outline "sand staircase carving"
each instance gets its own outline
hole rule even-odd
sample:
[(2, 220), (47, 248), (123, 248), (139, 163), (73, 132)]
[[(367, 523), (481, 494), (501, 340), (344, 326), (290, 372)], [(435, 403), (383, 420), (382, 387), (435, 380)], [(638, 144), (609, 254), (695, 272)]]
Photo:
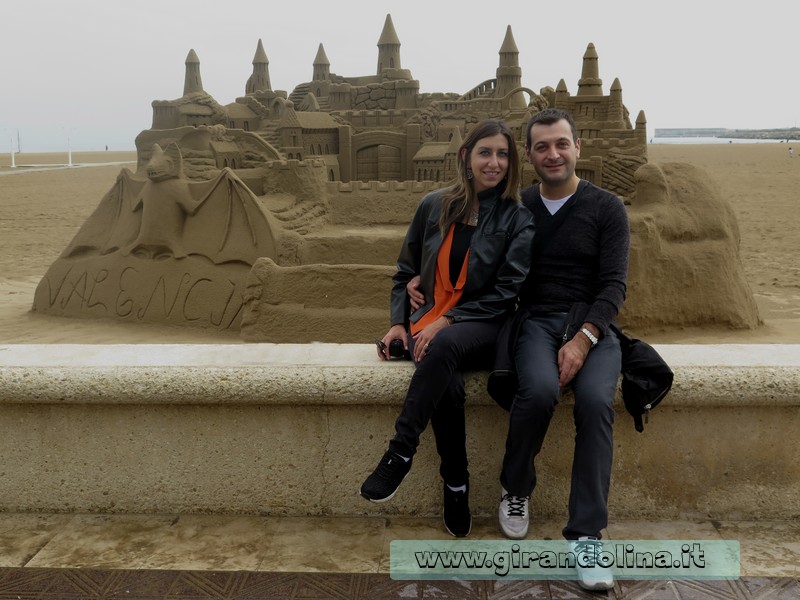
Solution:
[[(298, 85), (292, 92), (289, 97), (289, 99), (293, 104), (296, 110), (303, 110), (304, 104), (308, 95), (312, 93), (311, 82), (307, 82)], [(327, 96), (318, 96), (315, 94), (315, 98), (319, 111), (330, 112), (330, 104)]]
[(479, 84), (472, 89), (461, 96), (458, 100), (471, 100), (484, 97), (493, 97), (497, 84), (497, 79), (489, 79)]
[(280, 133), (277, 129), (280, 121), (268, 121), (262, 124), (262, 128), (259, 132), (260, 136), (277, 149), (281, 149), (282, 143)]
[(323, 201), (307, 200), (301, 200), (287, 207), (270, 209), (271, 214), (277, 219), (284, 228), (302, 234), (307, 234), (320, 228), (329, 223), (328, 207)]

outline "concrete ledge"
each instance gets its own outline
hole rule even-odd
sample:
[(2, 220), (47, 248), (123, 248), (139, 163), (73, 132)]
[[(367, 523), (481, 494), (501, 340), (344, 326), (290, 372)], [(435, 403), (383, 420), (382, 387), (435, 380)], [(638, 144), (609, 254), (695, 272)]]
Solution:
[[(357, 497), (357, 489), (385, 449), (412, 371), (410, 363), (379, 364), (371, 345), (301, 344), (235, 344), (225, 345), (0, 345), (0, 452), (5, 459), (0, 474), (0, 511), (233, 513), (289, 515), (439, 514), (441, 489), (432, 433), (426, 432), (412, 472), (391, 504), (372, 505)], [(676, 373), (673, 390), (640, 435), (618, 399), (611, 509), (615, 517), (797, 518), (800, 511), (800, 346), (772, 345), (656, 346)], [(474, 513), (491, 514), (496, 510), (497, 482), (508, 417), (485, 394), (485, 372), (468, 377), (468, 431)], [(550, 518), (564, 515), (568, 490), (573, 432), (569, 408), (559, 406), (537, 465), (540, 482), (533, 499), (533, 513)]]

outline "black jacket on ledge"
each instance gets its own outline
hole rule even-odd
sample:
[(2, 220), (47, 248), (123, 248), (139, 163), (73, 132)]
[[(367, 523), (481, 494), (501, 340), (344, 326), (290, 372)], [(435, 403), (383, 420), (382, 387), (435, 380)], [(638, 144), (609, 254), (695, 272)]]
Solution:
[[(523, 206), (511, 200), (502, 199), (503, 184), (478, 194), (480, 203), (478, 224), (471, 238), (466, 281), (460, 303), (445, 314), (456, 321), (493, 320), (502, 318), (514, 308), (520, 288), (528, 275), (534, 229), (532, 214)], [(437, 190), (428, 194), (420, 201), (401, 248), (391, 294), (391, 324), (405, 324), (417, 321), (432, 308), (434, 300), (434, 285), (438, 253), (443, 241), (438, 223), (441, 212), (441, 191)], [(411, 315), (406, 285), (416, 274), (421, 276), (420, 291), (425, 295), (426, 303)]]

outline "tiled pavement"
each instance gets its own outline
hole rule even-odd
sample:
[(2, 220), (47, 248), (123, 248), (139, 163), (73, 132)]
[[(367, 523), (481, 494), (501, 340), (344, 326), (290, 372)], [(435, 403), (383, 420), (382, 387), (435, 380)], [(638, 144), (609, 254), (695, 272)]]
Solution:
[[(606, 539), (653, 539), (740, 540), (743, 577), (732, 581), (620, 581), (607, 593), (585, 593), (572, 581), (394, 581), (388, 574), (389, 543), (396, 539), (450, 539), (436, 519), (362, 517), (300, 518), (236, 516), (154, 515), (1, 514), (0, 519), (0, 599), (85, 600), (124, 598), (132, 600), (245, 599), (437, 599), (588, 598), (695, 599), (800, 598), (800, 522), (620, 521), (609, 524)], [(470, 539), (498, 539), (499, 532), (493, 519), (477, 519)], [(559, 523), (536, 523), (530, 537), (559, 540)]]

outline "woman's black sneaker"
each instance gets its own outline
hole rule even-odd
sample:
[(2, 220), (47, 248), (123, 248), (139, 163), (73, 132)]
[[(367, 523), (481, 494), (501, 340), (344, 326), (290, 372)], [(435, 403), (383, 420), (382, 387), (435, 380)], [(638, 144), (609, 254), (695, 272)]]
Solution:
[(469, 488), (468, 483), (464, 491), (452, 491), (445, 482), (443, 497), (443, 518), (445, 526), (448, 532), (455, 537), (466, 537), (471, 531), (472, 520), (469, 508), (468, 496)]
[(403, 480), (410, 470), (412, 461), (404, 459), (391, 451), (387, 451), (372, 474), (365, 480), (360, 489), (360, 495), (371, 502), (380, 503), (390, 500), (395, 494)]

